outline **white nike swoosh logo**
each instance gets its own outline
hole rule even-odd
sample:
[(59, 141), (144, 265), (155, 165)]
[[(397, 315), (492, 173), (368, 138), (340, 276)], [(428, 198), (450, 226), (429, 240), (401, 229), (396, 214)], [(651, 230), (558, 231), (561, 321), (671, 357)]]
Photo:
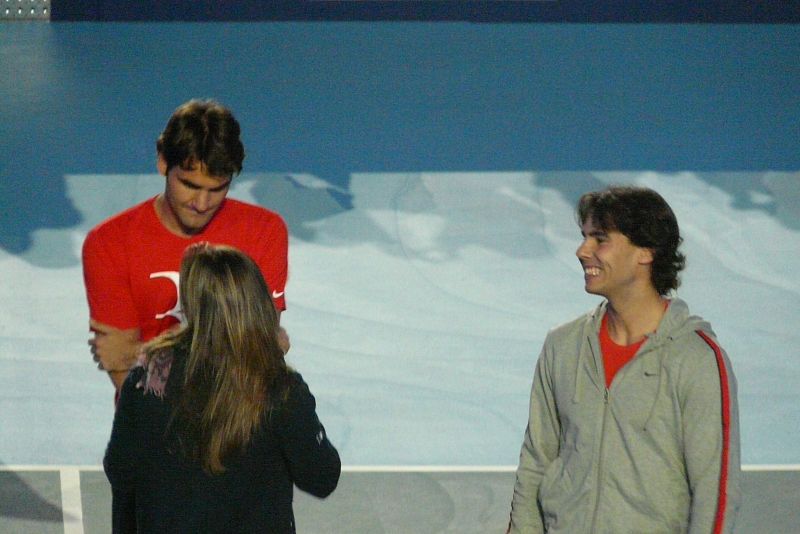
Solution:
[(272, 293), (272, 297), (273, 299), (277, 299), (283, 296), (284, 294), (284, 292), (283, 291), (279, 292), (277, 291), (273, 291)]

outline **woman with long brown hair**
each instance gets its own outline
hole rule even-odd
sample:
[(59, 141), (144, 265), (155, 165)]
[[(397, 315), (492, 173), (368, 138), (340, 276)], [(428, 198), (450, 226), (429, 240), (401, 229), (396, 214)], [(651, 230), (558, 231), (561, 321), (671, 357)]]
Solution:
[(103, 465), (113, 490), (113, 532), (295, 532), (292, 505), (293, 485), (318, 497), (325, 497), (336, 488), (341, 468), (339, 457), (316, 416), (314, 399), (300, 375), (287, 366), (278, 343), (278, 318), (267, 286), (256, 264), (242, 252), (229, 247), (200, 244), (189, 248), (181, 264), (179, 296), (185, 319), (182, 327), (153, 340), (144, 347), (140, 366), (132, 370), (123, 387)]

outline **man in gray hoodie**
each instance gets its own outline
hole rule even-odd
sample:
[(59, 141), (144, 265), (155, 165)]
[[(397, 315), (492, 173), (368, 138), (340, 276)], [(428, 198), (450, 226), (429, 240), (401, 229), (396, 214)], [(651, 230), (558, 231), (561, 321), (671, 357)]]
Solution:
[(594, 310), (549, 332), (538, 360), (531, 393), (529, 422), (523, 440), (512, 503), (509, 533), (715, 534), (732, 532), (741, 497), (738, 414), (735, 379), (730, 362), (707, 322), (690, 314), (686, 302), (668, 295), (679, 286), (678, 273), (684, 268), (685, 258), (678, 249), (682, 240), (674, 213), (661, 195), (647, 188), (615, 186), (582, 195), (576, 210), (583, 240), (576, 253), (584, 272), (585, 291), (606, 299)]

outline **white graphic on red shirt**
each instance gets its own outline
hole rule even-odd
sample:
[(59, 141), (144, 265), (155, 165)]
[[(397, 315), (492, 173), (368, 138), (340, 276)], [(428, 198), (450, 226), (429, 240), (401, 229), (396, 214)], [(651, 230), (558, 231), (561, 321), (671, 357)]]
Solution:
[(184, 315), (182, 312), (180, 302), (179, 277), (179, 272), (175, 271), (164, 271), (150, 274), (150, 279), (159, 278), (165, 278), (169, 280), (174, 284), (176, 291), (176, 302), (173, 308), (163, 313), (156, 314), (155, 319), (162, 319), (168, 316), (172, 316), (182, 323), (184, 322)]

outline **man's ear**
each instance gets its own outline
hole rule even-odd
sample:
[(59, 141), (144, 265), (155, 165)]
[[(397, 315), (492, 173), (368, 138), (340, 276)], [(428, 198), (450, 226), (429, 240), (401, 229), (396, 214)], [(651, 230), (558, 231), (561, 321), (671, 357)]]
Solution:
[(644, 265), (652, 264), (654, 260), (654, 253), (652, 249), (648, 248), (639, 248), (639, 256), (638, 263)]
[(157, 170), (161, 176), (167, 176), (167, 163), (162, 154), (158, 152), (157, 159)]

